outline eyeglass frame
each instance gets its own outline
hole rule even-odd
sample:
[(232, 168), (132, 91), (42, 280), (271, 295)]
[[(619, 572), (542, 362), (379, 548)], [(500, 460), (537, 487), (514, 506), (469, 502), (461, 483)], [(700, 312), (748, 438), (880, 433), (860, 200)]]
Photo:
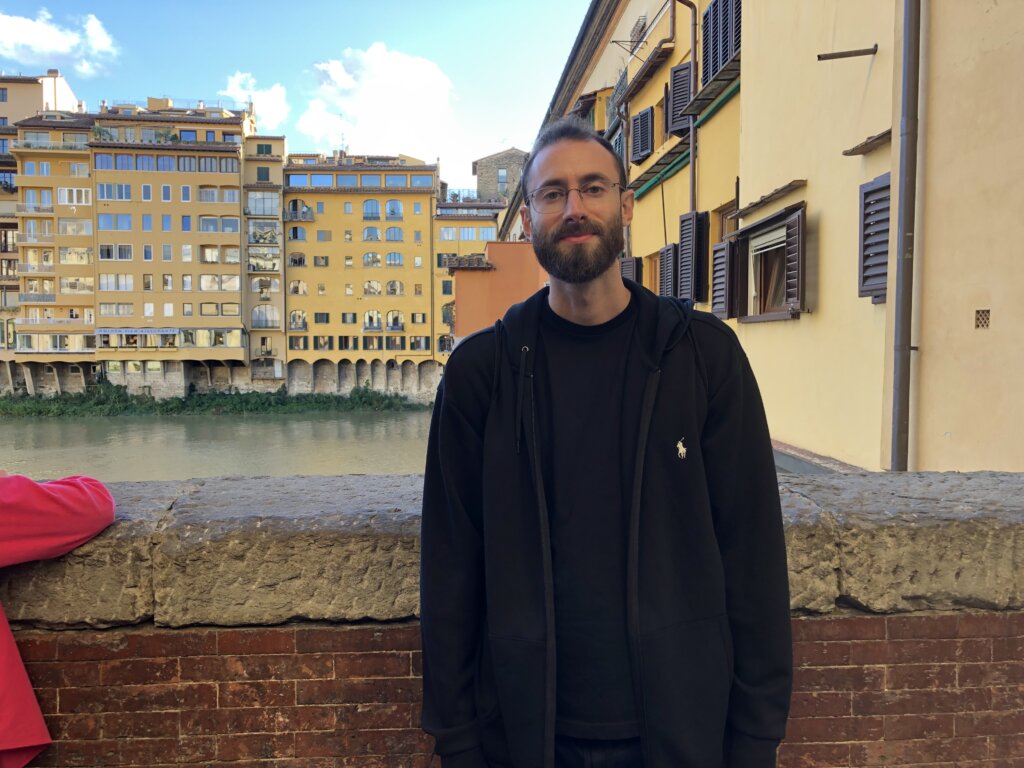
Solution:
[[(595, 176), (586, 181), (579, 187), (562, 187), (556, 184), (549, 184), (538, 187), (525, 195), (528, 206), (536, 213), (542, 215), (548, 215), (564, 211), (568, 204), (569, 193), (576, 191), (585, 206), (588, 200), (583, 194), (582, 187), (595, 182), (601, 182), (609, 185), (608, 192), (613, 187), (619, 187), (620, 195), (627, 191), (627, 187), (619, 182), (613, 181), (602, 176)], [(535, 194), (545, 189), (558, 189), (566, 194), (561, 208), (545, 211), (539, 210), (534, 201)], [(598, 200), (604, 198), (603, 192)]]

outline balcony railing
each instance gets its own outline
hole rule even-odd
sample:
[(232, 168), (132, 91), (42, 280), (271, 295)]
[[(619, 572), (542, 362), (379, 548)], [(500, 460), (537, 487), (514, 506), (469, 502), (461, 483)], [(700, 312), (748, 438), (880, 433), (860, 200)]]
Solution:
[(284, 221), (288, 222), (293, 221), (299, 221), (310, 222), (314, 221), (314, 215), (312, 210), (308, 209), (303, 211), (285, 210), (283, 216)]
[(14, 140), (11, 144), (12, 149), (29, 150), (35, 149), (52, 150), (66, 150), (82, 152), (88, 152), (88, 147), (86, 143), (72, 142), (63, 142), (28, 140)]
[[(251, 326), (252, 329), (266, 330), (273, 329), (280, 329), (281, 325), (280, 321), (264, 321), (254, 322)], [(301, 329), (305, 331), (305, 328)]]
[(381, 217), (379, 214), (370, 214), (364, 213), (362, 217), (364, 221), (379, 221)]
[(15, 210), (19, 213), (38, 214), (52, 214), (54, 211), (53, 205), (38, 205), (34, 204), (18, 203)]
[(269, 348), (262, 348), (254, 351), (253, 356), (257, 358), (271, 358), (276, 356), (276, 350)]
[(79, 318), (18, 318), (14, 320), (16, 325), (93, 325), (95, 322)]
[(56, 300), (56, 294), (52, 293), (18, 293), (18, 301), (21, 303), (54, 303)]
[(17, 235), (19, 243), (23, 244), (28, 243), (43, 244), (54, 243), (54, 233), (39, 233), (19, 232)]
[(386, 330), (390, 332), (401, 332), (405, 330), (405, 323), (396, 323), (387, 325)]
[(289, 331), (308, 331), (308, 323), (304, 321), (302, 322), (290, 322), (288, 326)]
[(14, 282), (18, 282), (19, 278), (17, 274), (5, 272), (0, 274), (0, 282), (7, 283)]
[(55, 273), (55, 264), (40, 264), (18, 263), (17, 268), (19, 274), (26, 274), (30, 273), (39, 274), (50, 274)]
[(382, 326), (379, 324), (363, 324), (363, 332), (378, 332), (382, 331)]

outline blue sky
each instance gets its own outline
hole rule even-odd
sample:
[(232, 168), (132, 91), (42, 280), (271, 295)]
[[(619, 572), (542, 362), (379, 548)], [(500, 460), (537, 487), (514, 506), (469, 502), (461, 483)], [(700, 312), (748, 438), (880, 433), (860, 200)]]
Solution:
[(148, 96), (169, 96), (183, 102), (199, 100), (231, 106), (253, 97), (260, 133), (288, 135), (288, 151), (324, 151), (344, 147), (357, 154), (407, 154), (431, 162), (440, 156), (442, 176), (453, 187), (475, 187), (470, 161), (511, 146), (530, 149), (590, 0), (408, 0), (267, 2), (263, 0), (131, 4), (106, 0), (57, 0), (41, 5), (0, 1), (0, 69), (7, 74), (36, 74), (58, 67), (89, 110), (97, 109), (100, 101), (142, 101)]

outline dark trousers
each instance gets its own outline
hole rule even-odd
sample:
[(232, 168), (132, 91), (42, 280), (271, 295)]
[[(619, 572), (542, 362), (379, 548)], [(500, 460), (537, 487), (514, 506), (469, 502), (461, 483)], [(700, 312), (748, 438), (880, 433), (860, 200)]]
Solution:
[(579, 739), (558, 735), (555, 744), (555, 768), (643, 768), (643, 758), (639, 738), (619, 740), (603, 740)]

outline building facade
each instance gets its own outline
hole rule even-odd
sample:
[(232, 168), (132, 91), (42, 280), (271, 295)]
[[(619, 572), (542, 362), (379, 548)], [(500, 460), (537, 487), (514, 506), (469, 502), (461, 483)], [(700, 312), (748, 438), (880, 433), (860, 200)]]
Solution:
[(472, 162), (472, 174), (477, 177), (477, 199), (487, 201), (507, 200), (518, 185), (522, 167), (528, 153), (513, 147)]
[[(1023, 411), (1014, 403), (1024, 364), (1024, 344), (1016, 330), (1022, 310), (1009, 296), (1024, 276), (1012, 249), (1012, 229), (982, 223), (1016, 220), (1024, 164), (1009, 138), (1022, 116), (1022, 102), (992, 94), (1000, 74), (1024, 64), (1024, 43), (1012, 33), (1024, 23), (1024, 6), (996, 3), (980, 14), (969, 4), (910, 2), (919, 12), (904, 20), (902, 2), (887, 0), (871, 10), (839, 0), (781, 4), (760, 0), (697, 0), (695, 13), (677, 0), (593, 0), (552, 101), (546, 122), (571, 112), (590, 122), (622, 152), (637, 200), (622, 271), (659, 293), (688, 298), (733, 326), (757, 373), (773, 434), (785, 447), (871, 469), (1024, 469)], [(900, 203), (901, 172), (917, 198)], [(501, 230), (503, 239), (516, 239), (519, 227), (511, 218)], [(909, 126), (905, 146), (899, 125)]]

